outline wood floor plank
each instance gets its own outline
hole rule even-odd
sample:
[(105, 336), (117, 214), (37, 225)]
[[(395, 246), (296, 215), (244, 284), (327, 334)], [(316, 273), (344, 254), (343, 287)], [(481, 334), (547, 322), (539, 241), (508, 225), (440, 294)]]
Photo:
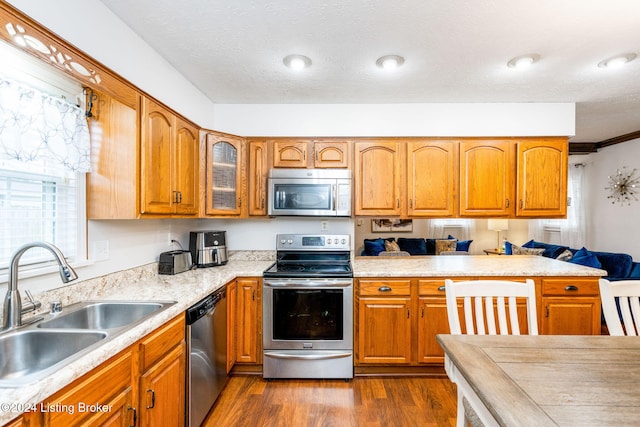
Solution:
[(280, 380), (266, 381), (255, 375), (232, 376), (204, 424), (205, 427), (224, 426), (289, 427), (448, 427), (456, 425), (456, 388), (448, 379), (416, 377), (381, 378), (357, 377), (348, 382), (341, 380)]

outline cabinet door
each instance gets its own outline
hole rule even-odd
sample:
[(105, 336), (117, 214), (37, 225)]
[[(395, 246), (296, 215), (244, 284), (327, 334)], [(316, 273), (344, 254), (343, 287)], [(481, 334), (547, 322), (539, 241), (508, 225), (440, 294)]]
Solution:
[(407, 183), (407, 212), (409, 216), (418, 217), (452, 217), (457, 214), (458, 170), (458, 153), (459, 143), (455, 141), (413, 141), (408, 143), (407, 152), (407, 168), (408, 172)]
[(401, 214), (401, 201), (403, 197), (402, 189), (405, 188), (403, 168), (405, 148), (401, 142), (355, 142), (354, 184), (355, 215), (366, 215), (375, 216), (384, 215), (397, 216)]
[(599, 335), (601, 331), (600, 306), (600, 301), (598, 297), (571, 298), (549, 297), (542, 297), (543, 312), (543, 316), (541, 320), (541, 334), (548, 335)]
[(512, 141), (471, 141), (460, 143), (460, 216), (481, 217), (490, 217), (511, 216), (513, 212), (515, 182), (514, 180), (515, 172), (514, 145)]
[(144, 99), (143, 115), (144, 123), (142, 128), (141, 149), (141, 194), (142, 200), (140, 209), (141, 213), (164, 214), (170, 214), (174, 212), (174, 203), (176, 195), (173, 188), (173, 165), (172, 161), (173, 151), (173, 138), (174, 126), (173, 115), (159, 105), (148, 99)]
[(411, 324), (410, 297), (378, 298), (367, 298), (359, 299), (358, 314), (359, 327), (357, 332), (358, 336), (358, 347), (357, 362), (364, 364), (368, 363), (379, 364), (409, 364), (411, 360), (411, 350), (412, 344), (411, 335)]
[[(423, 297), (419, 298), (419, 313), (418, 328), (418, 363), (431, 363), (440, 364), (444, 363), (444, 352), (436, 340), (436, 334), (449, 334), (450, 332), (448, 320), (446, 298), (444, 297)], [(462, 303), (459, 303), (459, 310), (460, 316), (463, 316), (463, 310)]]
[(254, 278), (244, 278), (237, 280), (237, 301), (236, 360), (237, 363), (260, 363), (262, 344), (261, 346), (262, 314), (261, 289), (260, 279)]
[(267, 215), (267, 182), (268, 166), (267, 141), (248, 141), (248, 147), (249, 168), (248, 175), (248, 198), (249, 202), (248, 215)]
[(198, 213), (199, 179), (198, 181), (199, 150), (198, 129), (178, 117), (176, 123), (176, 134), (174, 164), (174, 173), (175, 181), (173, 187), (173, 191), (177, 193), (176, 213), (194, 215)]
[(307, 141), (273, 141), (273, 167), (278, 168), (306, 168), (308, 163), (308, 154), (307, 154), (309, 142)]
[(226, 136), (217, 136), (213, 134), (207, 134), (207, 160), (206, 165), (207, 169), (206, 192), (206, 215), (241, 216), (242, 200), (242, 174), (243, 142), (241, 138), (234, 138)]
[(560, 139), (547, 139), (532, 141), (520, 141), (517, 145), (518, 164), (517, 175), (517, 198), (516, 215), (523, 217), (537, 217), (566, 216), (567, 194), (568, 143), (566, 138)]
[(348, 141), (314, 141), (313, 147), (314, 149), (314, 168), (348, 168), (350, 165), (349, 149), (350, 145)]
[(185, 402), (185, 364), (186, 359), (184, 342), (182, 342), (140, 376), (140, 389), (139, 418), (141, 426), (157, 426), (161, 425), (184, 426)]

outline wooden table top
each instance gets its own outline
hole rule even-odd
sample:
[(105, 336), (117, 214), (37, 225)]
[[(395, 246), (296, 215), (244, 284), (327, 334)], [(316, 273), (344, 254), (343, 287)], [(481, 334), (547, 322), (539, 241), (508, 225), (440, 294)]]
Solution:
[(498, 336), (438, 335), (437, 339), (451, 362), (473, 389), (481, 401), (500, 425), (511, 426), (551, 425), (570, 426), (609, 426), (640, 425), (640, 337), (580, 336)]

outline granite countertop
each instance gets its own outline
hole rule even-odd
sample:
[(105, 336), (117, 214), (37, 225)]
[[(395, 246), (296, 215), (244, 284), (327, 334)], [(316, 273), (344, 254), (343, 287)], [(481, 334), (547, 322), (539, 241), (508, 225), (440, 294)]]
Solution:
[(43, 308), (39, 311), (47, 313), (50, 302), (58, 300), (63, 302), (63, 307), (79, 301), (100, 300), (177, 301), (174, 305), (112, 339), (75, 361), (40, 381), (20, 387), (0, 388), (0, 424), (6, 423), (24, 412), (15, 409), (29, 405), (36, 405), (75, 380), (175, 317), (209, 294), (237, 277), (261, 277), (263, 271), (273, 264), (272, 260), (230, 260), (225, 266), (193, 270), (176, 275), (158, 275), (156, 263), (90, 280), (34, 295), (36, 300), (41, 301)]
[(607, 276), (606, 271), (534, 255), (501, 256), (475, 255), (441, 256), (379, 257), (356, 257), (353, 262), (354, 277), (424, 277), (478, 276)]

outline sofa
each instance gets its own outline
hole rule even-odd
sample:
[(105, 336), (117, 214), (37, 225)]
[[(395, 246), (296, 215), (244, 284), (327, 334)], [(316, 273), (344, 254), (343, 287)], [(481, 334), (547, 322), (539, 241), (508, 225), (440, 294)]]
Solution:
[(608, 275), (603, 278), (611, 281), (624, 280), (640, 280), (640, 263), (634, 261), (630, 255), (622, 253), (590, 251), (584, 247), (579, 249), (572, 248), (565, 246), (552, 244), (531, 240), (520, 246), (515, 245), (511, 242), (506, 242), (505, 247), (505, 255), (522, 254), (532, 254), (596, 268), (606, 270)]
[(450, 235), (446, 238), (437, 239), (427, 238), (406, 238), (402, 237), (398, 238), (393, 237), (369, 239), (364, 239), (364, 244), (361, 256), (388, 256), (392, 252), (403, 252), (407, 255), (411, 256), (430, 255), (439, 255), (445, 253), (468, 254), (470, 246), (473, 240), (460, 241)]

